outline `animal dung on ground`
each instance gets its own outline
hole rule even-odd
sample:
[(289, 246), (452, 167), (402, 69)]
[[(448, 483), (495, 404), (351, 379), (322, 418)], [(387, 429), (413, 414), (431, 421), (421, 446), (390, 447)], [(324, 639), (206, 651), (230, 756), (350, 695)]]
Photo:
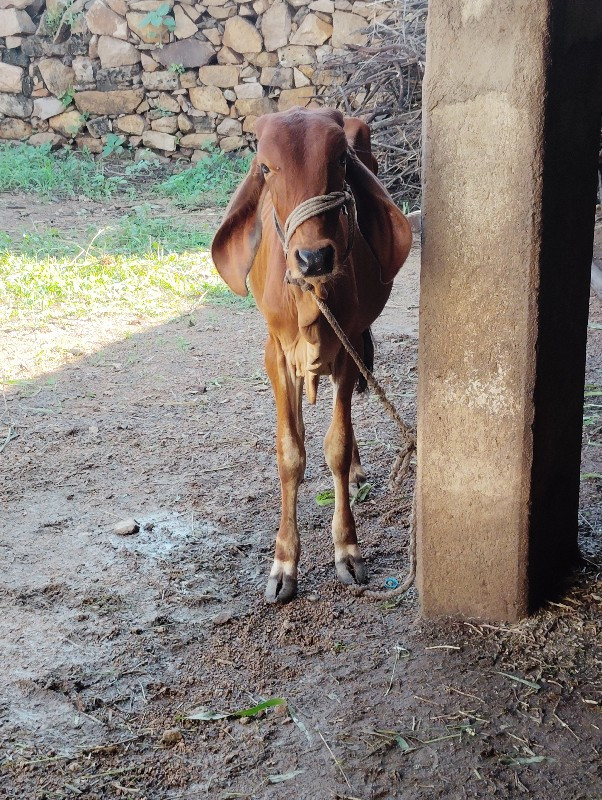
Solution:
[(163, 732), (161, 739), (161, 744), (165, 747), (172, 747), (181, 741), (183, 737), (181, 733), (178, 729), (168, 729)]

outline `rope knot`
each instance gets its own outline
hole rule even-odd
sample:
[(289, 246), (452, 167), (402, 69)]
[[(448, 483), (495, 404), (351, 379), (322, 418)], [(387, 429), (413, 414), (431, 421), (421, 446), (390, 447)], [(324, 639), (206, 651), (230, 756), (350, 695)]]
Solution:
[(347, 258), (353, 246), (355, 227), (357, 223), (355, 199), (350, 187), (345, 183), (344, 190), (312, 197), (298, 205), (287, 218), (283, 227), (281, 226), (274, 208), (274, 219), (276, 230), (282, 244), (285, 255), (288, 255), (291, 238), (299, 226), (309, 219), (335, 209), (343, 207), (343, 212), (349, 219), (349, 239), (343, 261)]

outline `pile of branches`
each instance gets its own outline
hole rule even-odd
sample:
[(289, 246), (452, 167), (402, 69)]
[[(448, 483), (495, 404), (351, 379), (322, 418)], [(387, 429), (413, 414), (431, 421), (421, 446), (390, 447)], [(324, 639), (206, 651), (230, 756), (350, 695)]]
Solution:
[(343, 56), (335, 56), (324, 62), (323, 67), (333, 71), (337, 79), (327, 96), (327, 102), (341, 109), (346, 115), (359, 117), (369, 123), (372, 131), (372, 148), (379, 165), (379, 176), (397, 204), (406, 212), (419, 209), (421, 197), (421, 128), (422, 84), (425, 63), (427, 0), (397, 0), (390, 17), (384, 22), (375, 21), (368, 29), (369, 43), (363, 46), (349, 45), (350, 51)]

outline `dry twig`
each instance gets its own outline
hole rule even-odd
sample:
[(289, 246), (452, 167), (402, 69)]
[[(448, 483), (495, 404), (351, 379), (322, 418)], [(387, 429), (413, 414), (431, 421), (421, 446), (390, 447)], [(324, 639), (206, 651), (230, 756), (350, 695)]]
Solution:
[(324, 98), (329, 104), (337, 106), (347, 115), (361, 117), (372, 126), (372, 148), (379, 165), (379, 177), (397, 204), (407, 212), (420, 207), (421, 191), (421, 128), (422, 83), (425, 65), (427, 0), (398, 0), (387, 19), (383, 21), (383, 6), (375, 3), (374, 16), (368, 28), (369, 43), (363, 46), (353, 46), (343, 55), (336, 55), (324, 61), (323, 69), (332, 76), (333, 85)]

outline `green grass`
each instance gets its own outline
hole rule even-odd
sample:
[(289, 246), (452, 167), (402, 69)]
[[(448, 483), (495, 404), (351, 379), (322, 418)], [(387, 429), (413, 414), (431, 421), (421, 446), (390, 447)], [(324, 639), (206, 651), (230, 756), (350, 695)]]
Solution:
[[(51, 228), (39, 232), (31, 231), (19, 236), (0, 231), (0, 308), (2, 316), (22, 320), (34, 313), (36, 321), (55, 315), (77, 316), (133, 310), (151, 316), (180, 312), (184, 302), (197, 302), (253, 304), (233, 295), (217, 275), (208, 252), (213, 232), (175, 216), (160, 215), (150, 202), (139, 206), (116, 222), (110, 220), (105, 227), (72, 232)], [(67, 151), (51, 152), (49, 146), (33, 147), (26, 144), (0, 144), (0, 192), (27, 192), (47, 198), (84, 198), (106, 201), (116, 194), (132, 197), (169, 197), (180, 207), (225, 206), (233, 190), (248, 170), (249, 160), (233, 154), (213, 153), (195, 166), (163, 180), (153, 175), (150, 164), (122, 161), (110, 169), (119, 169), (120, 175), (109, 175), (106, 160), (92, 158), (89, 154)], [(144, 175), (145, 187), (140, 186), (140, 176)]]
[(193, 167), (171, 176), (157, 185), (154, 190), (160, 195), (171, 198), (180, 207), (185, 208), (194, 206), (198, 208), (215, 207), (225, 207), (235, 189), (248, 172), (251, 158), (229, 155), (217, 151), (211, 153)]
[(85, 233), (68, 237), (57, 228), (49, 228), (44, 233), (28, 232), (17, 238), (0, 231), (0, 250), (12, 252), (30, 258), (73, 258), (87, 253), (98, 257), (124, 255), (129, 256), (156, 254), (174, 254), (209, 250), (212, 234), (206, 227), (200, 228), (163, 216), (155, 216), (151, 204), (143, 204), (116, 222), (111, 221), (103, 228), (88, 228)]
[[(0, 144), (0, 193), (17, 191), (37, 194), (47, 198), (53, 197), (64, 198), (84, 197), (95, 200), (109, 199), (118, 193), (134, 197), (138, 189), (139, 175), (149, 172), (151, 165), (145, 162), (123, 162), (122, 175), (109, 174), (106, 160), (92, 157), (89, 153), (77, 153), (67, 150), (51, 152), (49, 144), (38, 147), (22, 144)], [(149, 192), (172, 199), (177, 206), (184, 208), (224, 207), (238, 184), (247, 173), (251, 158), (214, 151), (197, 164), (163, 180), (156, 179)]]
[(97, 200), (110, 198), (117, 193), (127, 191), (128, 181), (122, 176), (110, 176), (105, 173), (105, 163), (101, 160), (95, 161), (91, 155), (83, 153), (76, 154), (66, 150), (51, 152), (49, 145), (37, 147), (25, 144), (0, 144), (0, 192), (13, 192), (17, 191), (34, 193), (47, 197), (57, 197), (64, 198), (83, 197)]
[(149, 206), (143, 206), (118, 222), (99, 230), (89, 229), (84, 235), (67, 238), (58, 229), (50, 229), (43, 234), (29, 233), (18, 239), (0, 231), (0, 306), (9, 317), (16, 318), (35, 312), (37, 319), (59, 312), (68, 316), (81, 316), (93, 313), (111, 313), (135, 310), (148, 316), (158, 316), (178, 310), (183, 302), (241, 303), (222, 282), (212, 264), (208, 250), (211, 233), (164, 217), (154, 217)]

